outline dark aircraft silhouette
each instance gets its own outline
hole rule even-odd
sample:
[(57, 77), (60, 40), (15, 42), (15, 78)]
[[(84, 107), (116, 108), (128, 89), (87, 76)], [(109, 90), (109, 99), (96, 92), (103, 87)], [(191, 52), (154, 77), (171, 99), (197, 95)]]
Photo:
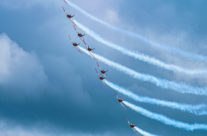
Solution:
[(136, 126), (128, 121), (128, 123), (130, 127), (130, 128), (134, 128)]
[(101, 79), (99, 80), (103, 80), (106, 79), (102, 76), (98, 77)]
[(120, 98), (118, 98), (118, 102), (122, 103), (124, 101)]
[(130, 124), (130, 128), (134, 128), (136, 126), (134, 124)]
[(62, 7), (63, 10), (66, 15), (67, 18), (71, 19), (75, 16), (73, 15), (67, 14), (65, 9), (66, 8)]
[(71, 43), (74, 44), (72, 45), (76, 47), (80, 44), (75, 43)]
[(101, 73), (104, 74), (108, 72), (109, 71), (101, 70)]
[(89, 52), (94, 50), (96, 48), (92, 48), (88, 47), (87, 49)]
[(78, 33), (78, 37), (80, 37), (80, 38), (85, 36), (85, 34)]
[(118, 101), (125, 110), (127, 110), (127, 109), (124, 104), (124, 102), (123, 104), (124, 100), (120, 98), (116, 95), (116, 97)]
[(74, 15), (67, 14), (67, 16), (66, 14), (67, 18), (71, 19), (72, 17), (73, 19)]

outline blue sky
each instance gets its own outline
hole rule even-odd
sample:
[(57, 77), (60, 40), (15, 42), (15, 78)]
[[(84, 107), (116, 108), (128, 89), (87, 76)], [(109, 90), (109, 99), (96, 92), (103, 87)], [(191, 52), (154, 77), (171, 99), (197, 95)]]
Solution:
[[(135, 50), (156, 58), (168, 63), (192, 69), (206, 69), (207, 63), (200, 61), (196, 61), (177, 55), (171, 54), (137, 39), (121, 34), (91, 20), (76, 10), (67, 6), (62, 2), (58, 0), (1, 0), (0, 5), (0, 108), (0, 132), (2, 136), (46, 136), (113, 136), (120, 135), (122, 136), (135, 135), (128, 125), (125, 119), (125, 114), (129, 117), (131, 121), (141, 128), (151, 133), (166, 136), (203, 136), (207, 135), (207, 131), (196, 131), (190, 132), (165, 125), (157, 121), (145, 117), (131, 110), (124, 111), (120, 106), (113, 94), (112, 89), (104, 86), (98, 79), (95, 69), (95, 62), (89, 57), (82, 53), (80, 54), (71, 44), (67, 37), (68, 32), (75, 41), (80, 42), (76, 36), (71, 24), (66, 18), (60, 6), (64, 5), (68, 11), (75, 15), (75, 19), (95, 31), (106, 39), (111, 41), (131, 50)], [(133, 0), (129, 1), (119, 0), (71, 0), (76, 4), (93, 15), (121, 28), (138, 33), (157, 42), (193, 53), (203, 55), (207, 55), (207, 25), (206, 10), (207, 1), (203, 0), (196, 1), (192, 0), (187, 1), (181, 0)], [(120, 63), (137, 71), (176, 82), (189, 84), (194, 86), (207, 87), (207, 79), (205, 75), (197, 75), (191, 76), (180, 73), (166, 71), (155, 66), (134, 59), (123, 55), (99, 43), (90, 37), (86, 35), (86, 40), (91, 47), (95, 47), (95, 52), (107, 58)], [(110, 70), (108, 74), (111, 81), (131, 90), (140, 95), (160, 99), (191, 104), (207, 103), (206, 96), (199, 96), (187, 94), (181, 94), (174, 91), (160, 88), (153, 85), (147, 82), (138, 81), (106, 65), (101, 63), (103, 68)], [(207, 116), (196, 116), (188, 113), (152, 105), (135, 102), (124, 96), (120, 96), (126, 99), (153, 112), (159, 113), (180, 121), (191, 123), (203, 123), (207, 124)]]

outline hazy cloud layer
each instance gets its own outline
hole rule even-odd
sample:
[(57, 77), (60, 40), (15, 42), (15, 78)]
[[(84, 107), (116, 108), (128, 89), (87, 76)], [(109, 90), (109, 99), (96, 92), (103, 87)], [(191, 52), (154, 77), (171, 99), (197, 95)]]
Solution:
[(5, 88), (9, 90), (22, 90), (31, 92), (38, 89), (39, 88), (43, 87), (46, 82), (47, 84), (47, 77), (44, 71), (43, 67), (40, 63), (38, 59), (35, 55), (36, 54), (30, 53), (25, 51), (14, 42), (6, 35), (1, 33), (0, 38), (0, 49), (1, 47), (0, 54), (0, 70), (1, 68), (0, 75), (0, 85)]
[[(57, 0), (0, 0), (0, 19), (1, 17), (0, 33), (7, 33), (0, 35), (0, 119), (2, 123), (0, 126), (0, 132), (7, 136), (14, 135), (14, 132), (18, 136), (50, 136), (73, 136), (104, 136), (121, 135), (125, 136), (134, 134), (129, 127), (125, 119), (125, 114), (129, 116), (131, 121), (141, 128), (152, 133), (167, 136), (205, 136), (206, 132), (200, 131), (192, 132), (188, 132), (170, 127), (144, 117), (130, 110), (124, 112), (114, 97), (111, 89), (107, 88), (99, 81), (94, 69), (95, 63), (89, 57), (79, 53), (76, 49), (72, 47), (67, 37), (69, 32), (74, 41), (80, 42), (73, 30), (70, 22), (66, 19), (61, 7), (64, 3)], [(118, 0), (74, 0), (72, 1), (94, 15), (112, 24), (144, 35), (154, 40), (171, 46), (175, 46), (193, 52), (206, 54), (206, 28), (205, 17), (206, 9), (201, 5), (206, 5), (204, 0), (197, 2), (192, 0), (183, 3), (179, 0), (171, 1), (134, 0), (130, 1)], [(177, 56), (171, 55), (161, 50), (148, 45), (139, 40), (122, 35), (94, 22), (68, 6), (67, 11), (75, 16), (77, 20), (98, 32), (105, 38), (130, 49), (138, 50), (167, 62), (191, 68), (204, 68), (207, 66), (201, 62), (196, 62)], [(192, 104), (207, 103), (206, 97), (180, 94), (168, 90), (164, 90), (147, 83), (136, 81), (102, 64), (105, 69), (109, 70), (110, 80), (141, 95), (167, 100)], [(168, 79), (191, 84), (206, 85), (206, 80), (200, 77), (191, 77), (181, 74), (176, 75), (155, 67), (122, 55), (96, 42), (87, 35), (86, 39), (89, 43), (91, 47), (95, 47), (95, 52), (108, 58), (141, 72)], [(180, 121), (192, 123), (197, 122), (207, 123), (207, 118), (202, 116), (198, 117), (166, 108), (162, 108), (140, 103), (136, 104), (154, 112), (160, 113)]]

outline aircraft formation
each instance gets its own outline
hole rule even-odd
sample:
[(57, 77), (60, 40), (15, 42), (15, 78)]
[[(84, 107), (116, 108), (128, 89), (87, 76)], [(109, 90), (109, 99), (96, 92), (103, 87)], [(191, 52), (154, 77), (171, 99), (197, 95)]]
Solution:
[[(65, 9), (66, 8), (62, 7), (63, 10), (66, 15), (67, 18), (72, 22), (74, 26), (73, 26), (75, 31), (77, 34), (77, 35), (84, 44), (85, 46), (86, 44), (86, 49), (90, 52), (95, 50), (95, 48), (90, 48), (85, 41), (84, 36), (86, 35), (84, 34), (83, 34), (77, 31), (76, 25), (73, 20), (74, 15), (68, 14)], [(109, 70), (105, 70), (101, 69), (99, 63), (97, 62), (96, 61), (98, 68), (100, 68), (99, 71), (96, 69), (97, 74), (100, 80), (103, 81), (105, 78), (106, 80), (106, 74), (108, 71)], [(123, 103), (123, 100), (122, 99), (118, 97), (117, 93), (114, 91), (116, 97), (118, 101), (125, 110), (127, 110)], [(136, 132), (137, 131), (133, 128), (135, 128), (135, 125), (129, 122), (128, 118), (126, 117), (128, 123), (130, 128), (133, 129), (133, 131), (135, 131), (138, 136), (139, 134), (140, 133)], [(72, 42), (72, 38), (71, 40), (70, 35), (69, 37), (68, 35), (69, 39), (74, 47), (78, 47), (80, 44), (81, 43)], [(79, 48), (78, 50), (80, 51)], [(64, 2), (66, 2), (65, 0)]]
[[(99, 61), (103, 62), (108, 65), (117, 69), (139, 80), (144, 80), (145, 82), (149, 82), (158, 86), (162, 88), (174, 90), (184, 94), (186, 93), (198, 95), (207, 95), (207, 88), (199, 88), (192, 86), (169, 81), (140, 73), (114, 62), (94, 53), (95, 49), (89, 46), (85, 40), (84, 36), (89, 35), (95, 39), (113, 48), (117, 48), (115, 44), (108, 42), (96, 35), (92, 32), (85, 33), (86, 29), (74, 19), (75, 15), (67, 13), (64, 7), (62, 7), (67, 19), (69, 19), (73, 25), (74, 30), (78, 37), (82, 42), (86, 49), (80, 46), (82, 44), (73, 41), (69, 34), (68, 37), (72, 45), (73, 46), (78, 49), (79, 52), (83, 52), (88, 55), (92, 57), (96, 62), (97, 67), (96, 72), (98, 76), (99, 80), (103, 82), (103, 84), (113, 89), (114, 94), (117, 100), (120, 104), (123, 109), (127, 111), (127, 107), (147, 117), (158, 121), (164, 124), (189, 131), (198, 130), (202, 130), (207, 131), (207, 124), (201, 124), (197, 123), (191, 124), (175, 120), (167, 117), (161, 114), (158, 114), (132, 104), (125, 100), (119, 97), (117, 92), (125, 95), (137, 101), (151, 104), (178, 110), (188, 112), (196, 116), (207, 115), (206, 109), (207, 105), (203, 104), (194, 105), (188, 104), (179, 103), (168, 101), (147, 97), (140, 96), (133, 93), (126, 89), (114, 84), (114, 83), (110, 82), (107, 75), (108, 71), (101, 68)], [(156, 65), (159, 65), (162, 69), (173, 70), (180, 72), (182, 72), (183, 69), (173, 65), (169, 65), (153, 59), (150, 60), (149, 57), (142, 56), (135, 54), (131, 53), (129, 50), (124, 53), (129, 56), (136, 57), (134, 58), (140, 57), (140, 60)], [(135, 133), (136, 135), (141, 136), (157, 136), (155, 135), (143, 130), (134, 124), (130, 122), (126, 115), (126, 119), (129, 126)], [(78, 9), (77, 7), (71, 4), (68, 0), (64, 0), (65, 3), (74, 7)], [(189, 70), (188, 74), (192, 74), (197, 73)], [(200, 90), (196, 93), (195, 90)], [(83, 31), (84, 33), (80, 32), (79, 30)], [(118, 51), (123, 52), (122, 49)], [(144, 79), (140, 79), (141, 76)], [(105, 23), (106, 27), (108, 25)]]

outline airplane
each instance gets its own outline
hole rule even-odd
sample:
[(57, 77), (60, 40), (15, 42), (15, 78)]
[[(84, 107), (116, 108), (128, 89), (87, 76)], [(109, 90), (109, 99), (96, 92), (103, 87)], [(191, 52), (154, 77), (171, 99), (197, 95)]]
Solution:
[(71, 19), (72, 17), (73, 19), (74, 15), (67, 14), (67, 16), (66, 14), (67, 18)]
[(131, 129), (135, 132), (137, 136), (141, 136), (140, 135), (135, 129), (136, 126), (128, 121), (128, 123)]
[(78, 33), (78, 35), (80, 38), (85, 36), (85, 34)]
[(109, 71), (101, 70), (101, 73), (104, 74)]
[(128, 123), (130, 127), (130, 128), (134, 128), (136, 126), (128, 121)]
[(122, 103), (124, 101), (120, 98), (118, 98), (118, 102)]
[(62, 8), (66, 15), (66, 17), (70, 19), (74, 17), (74, 15), (67, 14), (65, 8), (63, 6)]
[(130, 124), (130, 128), (134, 128), (136, 126), (134, 124)]
[(103, 80), (106, 79), (102, 76), (98, 77), (101, 79), (99, 80)]
[[(134, 124), (130, 123), (130, 122), (126, 116), (126, 119), (128, 123), (130, 128), (135, 132), (137, 136), (141, 136), (137, 131), (135, 127), (136, 127)], [(143, 134), (142, 136), (144, 136)]]
[(92, 48), (88, 47), (87, 49), (89, 52), (94, 50), (96, 48)]
[(123, 103), (124, 100), (120, 98), (116, 95), (116, 97), (118, 101), (125, 110), (127, 110), (127, 109)]
[(71, 43), (74, 44), (72, 45), (76, 47), (80, 44), (75, 43)]

